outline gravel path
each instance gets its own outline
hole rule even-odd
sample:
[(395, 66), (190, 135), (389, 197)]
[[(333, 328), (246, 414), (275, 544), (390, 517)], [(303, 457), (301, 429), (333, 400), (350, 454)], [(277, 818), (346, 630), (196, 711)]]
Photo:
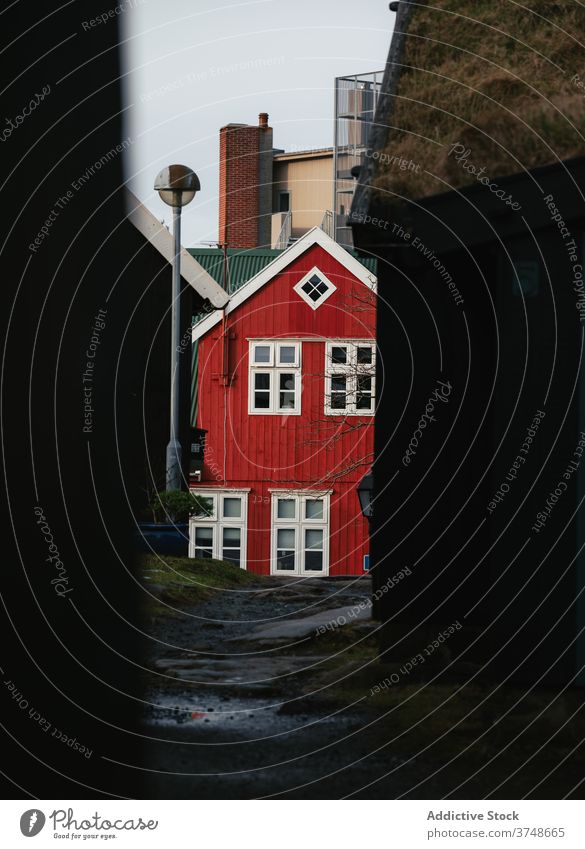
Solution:
[[(355, 581), (328, 579), (277, 579), (247, 586), (244, 590), (217, 593), (211, 599), (186, 610), (181, 619), (160, 619), (148, 662), (152, 671), (147, 697), (152, 706), (145, 711), (143, 732), (152, 738), (148, 753), (148, 796), (154, 798), (340, 798), (352, 793), (367, 798), (384, 798), (401, 791), (394, 779), (387, 779), (360, 794), (360, 788), (401, 763), (387, 751), (369, 756), (373, 744), (371, 707), (360, 702), (350, 706), (342, 699), (327, 707), (315, 689), (340, 686), (334, 683), (343, 671), (343, 654), (320, 650), (317, 628), (352, 608), (365, 620), (370, 589), (368, 577)], [(366, 620), (353, 628), (365, 635), (375, 626)], [(400, 769), (401, 783), (405, 780), (405, 769)], [(413, 768), (408, 768), (410, 782), (414, 777)]]

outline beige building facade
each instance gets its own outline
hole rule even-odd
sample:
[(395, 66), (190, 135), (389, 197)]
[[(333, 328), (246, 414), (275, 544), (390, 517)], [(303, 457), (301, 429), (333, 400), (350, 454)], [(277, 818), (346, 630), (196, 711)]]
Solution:
[(315, 226), (321, 227), (328, 235), (332, 235), (333, 169), (333, 148), (322, 148), (321, 149), (293, 152), (275, 152), (273, 160), (272, 235), (272, 247), (283, 247), (278, 243), (298, 238)]

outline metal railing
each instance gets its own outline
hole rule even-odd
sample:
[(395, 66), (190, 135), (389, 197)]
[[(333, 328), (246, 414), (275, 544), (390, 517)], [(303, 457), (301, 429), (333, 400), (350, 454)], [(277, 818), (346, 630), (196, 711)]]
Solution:
[(334, 219), (332, 210), (325, 210), (320, 227), (330, 238), (334, 239)]
[(290, 240), (292, 229), (292, 215), (290, 210), (285, 213), (276, 213), (273, 217), (273, 221), (276, 216), (281, 216), (281, 226), (277, 238), (273, 242), (272, 247), (278, 249), (286, 249)]

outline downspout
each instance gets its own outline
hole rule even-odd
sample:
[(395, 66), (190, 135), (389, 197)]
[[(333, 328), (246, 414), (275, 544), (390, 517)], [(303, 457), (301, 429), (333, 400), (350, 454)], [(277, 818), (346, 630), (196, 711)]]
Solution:
[[(222, 311), (222, 345), (221, 374), (220, 378), (223, 386), (224, 413), (223, 420), (223, 482), (225, 487), (227, 484), (226, 474), (227, 454), (227, 416), (228, 394), (229, 376), (228, 372), (229, 368), (229, 342), (227, 312), (225, 306)], [(223, 289), (228, 293), (228, 269), (227, 244), (222, 245), (223, 251)]]
[[(575, 562), (575, 591), (576, 595), (575, 626), (575, 631), (577, 635), (575, 650), (575, 670), (576, 674), (575, 685), (585, 687), (585, 632), (582, 631), (585, 627), (585, 519), (583, 515), (585, 505), (576, 511), (576, 546), (577, 554)], [(583, 359), (585, 352), (582, 352), (579, 377), (578, 412), (578, 427), (580, 432), (585, 431), (585, 363)], [(580, 467), (576, 481), (576, 500), (578, 506), (585, 497), (585, 471)], [(585, 238), (582, 236), (582, 263), (585, 263)], [(581, 326), (581, 343), (585, 346), (584, 330)]]

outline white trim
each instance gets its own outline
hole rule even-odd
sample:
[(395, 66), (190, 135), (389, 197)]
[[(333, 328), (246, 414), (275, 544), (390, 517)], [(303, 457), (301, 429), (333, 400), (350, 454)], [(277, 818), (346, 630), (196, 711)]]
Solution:
[(359, 345), (371, 343), (375, 344), (376, 340), (374, 336), (367, 338), (357, 339), (353, 336), (343, 340), (336, 336), (332, 341), (332, 337), (318, 336), (304, 337), (294, 336), (288, 337), (279, 335), (274, 337), (246, 337), (246, 341), (251, 342), (274, 341), (282, 341), (285, 345), (287, 341), (292, 341), (306, 343), (320, 343), (334, 341), (342, 344), (346, 342), (354, 342)]
[(201, 484), (197, 483), (189, 486), (192, 493), (198, 493), (201, 491), (202, 494), (213, 493), (213, 492), (220, 493), (242, 493), (247, 494), (251, 492), (252, 488), (243, 488), (239, 487), (235, 488), (214, 486), (210, 484), (203, 483)]
[(312, 497), (330, 496), (334, 490), (330, 489), (325, 490), (321, 489), (303, 489), (281, 488), (268, 488), (267, 492), (278, 494), (306, 495)]
[[(167, 229), (138, 199), (133, 193), (126, 189), (125, 196), (128, 219), (145, 238), (163, 257), (167, 262), (171, 263), (174, 256), (174, 241), (172, 235)], [(225, 291), (191, 255), (185, 249), (181, 247), (181, 277), (203, 298), (219, 309), (223, 309), (229, 302), (229, 296)]]
[[(372, 274), (357, 260), (319, 228), (314, 227), (301, 237), (256, 275), (238, 289), (230, 298), (225, 310), (226, 315), (232, 312), (287, 267), (313, 245), (318, 244), (343, 266), (349, 272), (372, 291), (376, 292), (376, 277)], [(222, 314), (213, 313), (193, 327), (192, 338), (194, 342), (203, 336), (221, 320)]]
[[(292, 288), (312, 310), (316, 310), (338, 289), (321, 270), (316, 265)], [(314, 301), (303, 290), (304, 284), (314, 275), (318, 276), (328, 287), (325, 294), (319, 297), (318, 301)]]

